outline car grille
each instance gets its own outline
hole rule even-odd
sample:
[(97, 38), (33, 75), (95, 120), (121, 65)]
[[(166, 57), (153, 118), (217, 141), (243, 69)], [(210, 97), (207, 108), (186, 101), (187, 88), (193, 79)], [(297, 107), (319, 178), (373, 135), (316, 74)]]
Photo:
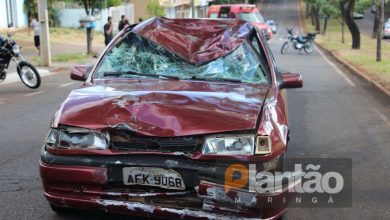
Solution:
[(202, 142), (202, 140), (198, 137), (179, 137), (159, 138), (149, 137), (129, 136), (125, 137), (121, 136), (120, 138), (112, 138), (111, 146), (113, 149), (124, 150), (147, 151), (175, 152), (180, 152), (189, 153), (195, 151)]

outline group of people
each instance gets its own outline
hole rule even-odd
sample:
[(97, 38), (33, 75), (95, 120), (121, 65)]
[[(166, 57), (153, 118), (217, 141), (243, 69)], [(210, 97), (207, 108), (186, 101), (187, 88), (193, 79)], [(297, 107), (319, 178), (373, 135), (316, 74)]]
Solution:
[[(38, 21), (37, 16), (33, 16), (31, 17), (30, 18), (30, 23), (29, 36), (31, 31), (35, 32), (34, 33), (34, 42), (35, 46), (38, 50), (39, 53), (40, 51), (40, 25)], [(107, 19), (107, 23), (104, 26), (104, 31), (105, 45), (107, 46), (109, 43), (113, 38), (113, 29), (112, 18), (110, 15)], [(130, 25), (129, 21), (128, 20), (125, 15), (122, 15), (118, 27), (118, 31), (120, 31), (124, 29)], [(144, 21), (140, 18), (137, 22), (141, 22)]]
[[(113, 29), (112, 18), (110, 15), (107, 19), (107, 23), (104, 25), (104, 29), (105, 45), (107, 46), (109, 43), (113, 38)], [(128, 27), (130, 24), (128, 20), (125, 15), (122, 15), (118, 25), (118, 31), (120, 31)], [(142, 22), (142, 20), (140, 17), (139, 22)]]

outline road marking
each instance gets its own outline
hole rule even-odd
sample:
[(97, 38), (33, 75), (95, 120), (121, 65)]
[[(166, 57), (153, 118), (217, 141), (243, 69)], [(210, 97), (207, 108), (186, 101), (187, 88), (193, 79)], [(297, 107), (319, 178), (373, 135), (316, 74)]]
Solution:
[(356, 87), (355, 83), (348, 78), (338, 67), (325, 56), (321, 50), (316, 47), (315, 48), (317, 51), (329, 65), (335, 69), (337, 74), (341, 76), (350, 86), (355, 87)]
[(66, 83), (59, 86), (64, 87), (65, 87), (75, 84), (75, 82), (70, 82), (68, 83)]
[(374, 107), (373, 108), (374, 111), (380, 119), (384, 121), (387, 127), (390, 127), (390, 122), (385, 115), (380, 112), (379, 110)]
[(27, 94), (23, 95), (26, 97), (28, 97), (40, 94), (44, 92), (42, 89), (41, 91), (39, 91)]

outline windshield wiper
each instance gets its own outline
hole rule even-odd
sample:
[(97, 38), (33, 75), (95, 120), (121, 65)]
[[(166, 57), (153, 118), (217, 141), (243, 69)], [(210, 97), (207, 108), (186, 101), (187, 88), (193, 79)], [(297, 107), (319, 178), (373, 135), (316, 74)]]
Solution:
[(115, 76), (119, 77), (123, 75), (130, 75), (141, 76), (157, 78), (162, 77), (176, 80), (180, 80), (180, 78), (176, 76), (173, 76), (161, 74), (148, 74), (140, 73), (133, 71), (115, 71), (113, 72), (104, 72), (104, 77)]
[(194, 80), (209, 81), (219, 81), (230, 82), (241, 83), (242, 81), (238, 79), (234, 79), (222, 78), (202, 78), (194, 76), (192, 76), (191, 79)]

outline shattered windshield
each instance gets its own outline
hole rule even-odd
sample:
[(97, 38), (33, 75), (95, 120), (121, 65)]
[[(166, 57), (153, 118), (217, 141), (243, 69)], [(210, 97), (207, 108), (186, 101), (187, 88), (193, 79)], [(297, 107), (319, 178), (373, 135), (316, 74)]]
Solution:
[(170, 52), (153, 42), (134, 33), (130, 32), (127, 36), (105, 55), (101, 63), (94, 74), (94, 78), (101, 78), (109, 76), (126, 77), (133, 78), (157, 76), (163, 76), (167, 78), (186, 79), (195, 79), (215, 81), (233, 81), (255, 83), (268, 83), (268, 77), (254, 51), (250, 48), (248, 44), (244, 43), (229, 54), (225, 56), (199, 66), (188, 62), (176, 55)]

